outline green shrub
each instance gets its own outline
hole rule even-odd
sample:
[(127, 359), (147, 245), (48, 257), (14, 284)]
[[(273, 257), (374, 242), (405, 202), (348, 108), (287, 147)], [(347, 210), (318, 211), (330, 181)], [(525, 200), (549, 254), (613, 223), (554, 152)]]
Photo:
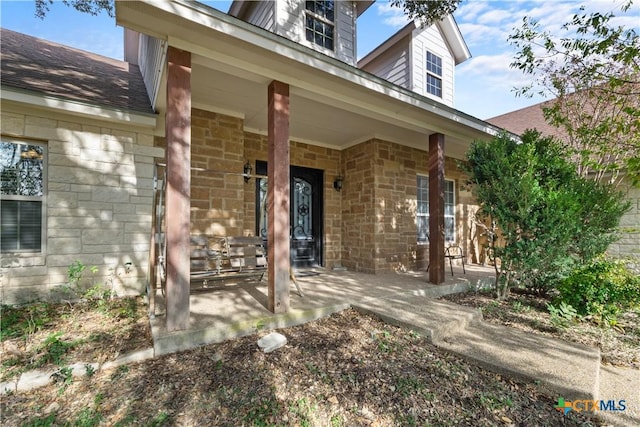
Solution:
[(621, 311), (640, 305), (640, 278), (628, 269), (623, 261), (598, 258), (589, 264), (575, 270), (565, 279), (561, 281), (557, 289), (559, 293), (556, 302), (563, 302), (575, 308), (578, 314), (585, 316), (591, 316), (598, 321), (607, 320), (611, 323), (615, 322), (616, 315)]
[(571, 324), (576, 323), (579, 317), (577, 311), (570, 305), (563, 301), (558, 304), (557, 307), (551, 304), (547, 304), (547, 308), (550, 314), (550, 320), (552, 324), (558, 328), (563, 329), (568, 328)]

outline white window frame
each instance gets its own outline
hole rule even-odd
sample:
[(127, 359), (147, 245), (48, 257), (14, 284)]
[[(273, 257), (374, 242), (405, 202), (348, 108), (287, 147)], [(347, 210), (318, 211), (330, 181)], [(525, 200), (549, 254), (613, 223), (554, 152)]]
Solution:
[[(443, 77), (442, 79), (443, 58), (439, 56), (428, 50), (427, 50), (425, 54), (425, 69), (426, 73), (425, 82), (425, 89), (426, 93), (434, 96), (439, 98), (443, 98)], [(439, 75), (436, 71), (429, 70), (429, 65), (430, 61), (428, 59), (430, 55), (438, 59), (440, 63), (439, 65), (435, 64), (440, 70)], [(439, 81), (440, 85), (439, 90), (440, 94), (434, 93), (428, 89), (434, 85), (430, 85), (429, 80), (430, 77), (435, 80)]]
[[(306, 1), (304, 5), (303, 26), (305, 35), (304, 36), (305, 40), (312, 45), (328, 51), (335, 52), (336, 50), (337, 33), (336, 16), (338, 12), (337, 7), (337, 2), (333, 0), (328, 0), (333, 2), (333, 7), (334, 17), (333, 21), (332, 21), (323, 16), (318, 14), (311, 10), (306, 8)], [(330, 48), (323, 45), (317, 44), (314, 36), (313, 40), (309, 40), (306, 35), (307, 31), (307, 27), (306, 22), (307, 16), (311, 17), (312, 19), (317, 20), (324, 24), (333, 27), (332, 47)]]
[(24, 254), (27, 255), (42, 254), (46, 253), (47, 206), (48, 160), (48, 147), (44, 142), (25, 139), (20, 139), (1, 135), (0, 140), (4, 142), (23, 145), (36, 145), (42, 147), (43, 151), (42, 192), (42, 196), (5, 195), (0, 194), (0, 203), (4, 200), (29, 201), (37, 201), (41, 203), (41, 235), (40, 250), (9, 250), (1, 252), (4, 256), (8, 256), (12, 254), (20, 255)]
[[(427, 236), (428, 236), (429, 216), (428, 206), (429, 202), (429, 184), (428, 175), (424, 175), (418, 174), (416, 178), (416, 217), (415, 221), (416, 227), (416, 234), (417, 244), (422, 245), (430, 244), (428, 238), (419, 236), (420, 230), (418, 227), (420, 217), (425, 219), (427, 226)], [(453, 228), (452, 226), (451, 236), (448, 237), (446, 231), (447, 229), (445, 225), (445, 243), (450, 244), (456, 244), (456, 230), (457, 226), (456, 221), (456, 190), (455, 180), (445, 178), (445, 224), (447, 219), (447, 218), (452, 219)], [(426, 194), (426, 204), (427, 208), (426, 212), (420, 212), (421, 193)], [(450, 182), (451, 188), (450, 193), (452, 197), (452, 203), (447, 204), (446, 200), (447, 186)], [(426, 188), (420, 188), (419, 182), (420, 177), (426, 184)], [(450, 207), (453, 213), (447, 213), (447, 205)]]

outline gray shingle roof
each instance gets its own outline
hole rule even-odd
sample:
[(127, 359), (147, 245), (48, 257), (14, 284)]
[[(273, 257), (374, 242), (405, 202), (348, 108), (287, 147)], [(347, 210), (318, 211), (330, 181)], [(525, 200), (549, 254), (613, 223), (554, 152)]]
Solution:
[(73, 48), (6, 29), (0, 29), (1, 63), (1, 71), (0, 78), (2, 85), (37, 92), (48, 95), (95, 105), (147, 113), (154, 113), (138, 66)]

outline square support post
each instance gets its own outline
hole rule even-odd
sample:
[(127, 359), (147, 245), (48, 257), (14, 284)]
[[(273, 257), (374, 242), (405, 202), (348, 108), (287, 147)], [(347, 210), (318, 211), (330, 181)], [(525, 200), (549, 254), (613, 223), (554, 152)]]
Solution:
[(445, 280), (445, 259), (444, 254), (445, 248), (444, 244), (445, 240), (444, 225), (444, 135), (437, 133), (429, 135), (429, 152), (428, 159), (429, 183), (429, 282), (436, 284), (442, 284)]
[(290, 167), (289, 144), (289, 85), (274, 80), (268, 87), (268, 200), (267, 204), (268, 214), (268, 309), (274, 313), (284, 313), (289, 310), (290, 298), (289, 292), (290, 268)]
[(180, 50), (170, 46), (167, 52), (167, 64), (168, 68), (167, 83), (166, 140), (167, 187), (166, 194), (166, 221), (167, 267), (166, 300), (167, 309), (166, 322), (167, 329), (171, 331), (188, 329), (189, 324), (190, 308), (190, 197), (191, 177), (190, 173), (191, 159), (191, 53)]

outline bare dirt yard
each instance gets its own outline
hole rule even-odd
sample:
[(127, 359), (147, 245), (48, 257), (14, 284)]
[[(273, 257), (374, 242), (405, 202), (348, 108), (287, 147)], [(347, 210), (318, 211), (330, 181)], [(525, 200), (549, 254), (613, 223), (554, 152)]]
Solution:
[(2, 307), (2, 376), (4, 381), (27, 369), (57, 369), (56, 382), (33, 391), (2, 394), (0, 403), (2, 426), (108, 425), (113, 426), (211, 425), (222, 426), (410, 426), (415, 425), (512, 426), (590, 426), (598, 423), (572, 411), (566, 416), (554, 408), (558, 396), (542, 389), (536, 384), (516, 380), (487, 371), (433, 346), (413, 331), (395, 327), (351, 309), (321, 320), (279, 331), (288, 338), (287, 345), (271, 353), (264, 354), (255, 343), (267, 331), (259, 331), (254, 335), (106, 370), (88, 370), (82, 377), (71, 378), (64, 366), (77, 361), (105, 361), (133, 350), (152, 346), (145, 307), (141, 299), (130, 298), (83, 306), (43, 304), (36, 312)]

